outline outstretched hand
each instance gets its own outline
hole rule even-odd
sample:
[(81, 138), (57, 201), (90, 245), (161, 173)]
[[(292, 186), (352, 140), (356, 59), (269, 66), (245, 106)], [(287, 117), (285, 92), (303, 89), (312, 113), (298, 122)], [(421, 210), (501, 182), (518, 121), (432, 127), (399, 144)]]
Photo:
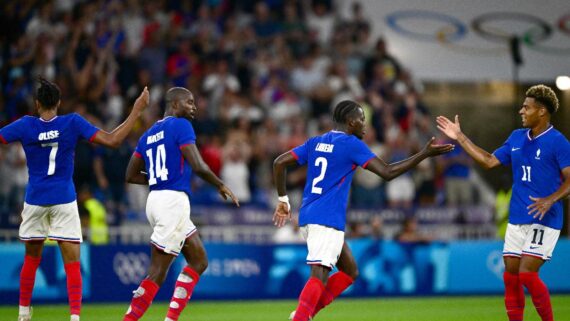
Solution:
[(429, 142), (428, 142), (424, 148), (425, 153), (429, 156), (435, 156), (450, 152), (454, 149), (455, 145), (451, 144), (434, 144), (435, 138), (436, 137), (432, 137)]
[(139, 96), (136, 100), (134, 104), (134, 109), (136, 109), (140, 111), (143, 111), (149, 104), (149, 92), (147, 86), (145, 86), (143, 90)]
[(443, 133), (451, 139), (456, 140), (457, 140), (460, 134), (461, 134), (461, 130), (459, 120), (459, 116), (455, 114), (455, 122), (453, 122), (446, 117), (444, 116), (438, 116), (436, 119), (437, 124), (437, 128)]
[(238, 199), (228, 187), (224, 185), (222, 185), (218, 190), (219, 193), (225, 201), (226, 199), (227, 201), (228, 197), (229, 197), (238, 208), (240, 206), (239, 201)]
[(273, 224), (279, 228), (285, 225), (287, 221), (291, 220), (291, 210), (289, 204), (284, 202), (279, 202), (276, 207), (273, 217)]
[(541, 198), (531, 196), (528, 197), (535, 203), (533, 203), (526, 208), (529, 210), (528, 215), (533, 215), (533, 218), (537, 219), (542, 220), (544, 216), (554, 204), (555, 203), (548, 198), (549, 197)]

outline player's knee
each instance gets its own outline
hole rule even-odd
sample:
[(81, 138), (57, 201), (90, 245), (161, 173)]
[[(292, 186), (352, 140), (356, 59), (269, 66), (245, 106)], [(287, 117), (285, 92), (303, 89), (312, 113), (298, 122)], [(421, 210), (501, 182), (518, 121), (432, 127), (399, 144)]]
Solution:
[(208, 261), (207, 257), (204, 257), (203, 259), (198, 262), (197, 263), (195, 267), (196, 272), (201, 275), (201, 274), (205, 272), (208, 266)]

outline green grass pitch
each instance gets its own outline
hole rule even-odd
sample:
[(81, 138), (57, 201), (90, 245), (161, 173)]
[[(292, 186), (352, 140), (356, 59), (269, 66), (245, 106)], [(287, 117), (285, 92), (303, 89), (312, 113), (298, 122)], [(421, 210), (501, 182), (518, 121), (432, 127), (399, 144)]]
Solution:
[[(316, 317), (315, 321), (405, 321), (411, 320), (434, 321), (458, 321), (506, 320), (502, 296), (492, 296), (488, 297), (431, 297), (356, 299), (340, 299), (324, 310)], [(192, 301), (180, 317), (180, 321), (284, 321), (288, 319), (289, 314), (295, 307), (296, 301), (234, 301), (208, 302)], [(86, 321), (120, 321), (128, 306), (128, 302), (123, 304), (83, 304), (81, 320)], [(36, 305), (34, 309), (34, 320), (49, 321), (62, 321), (69, 320), (67, 305)], [(555, 320), (570, 320), (570, 295), (554, 295), (552, 299)], [(164, 320), (168, 304), (161, 302), (155, 302), (140, 321)], [(17, 306), (0, 306), (1, 320), (17, 320)], [(525, 321), (536, 321), (540, 320), (528, 296), (525, 311)]]

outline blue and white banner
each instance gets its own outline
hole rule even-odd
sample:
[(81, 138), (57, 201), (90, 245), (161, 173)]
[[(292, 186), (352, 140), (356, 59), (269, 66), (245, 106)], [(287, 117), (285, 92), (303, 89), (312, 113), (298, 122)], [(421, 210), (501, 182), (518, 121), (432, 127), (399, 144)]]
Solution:
[[(360, 269), (360, 277), (344, 295), (351, 296), (453, 295), (458, 294), (499, 294), (503, 292), (502, 274), (504, 269), (502, 261), (502, 242), (496, 241), (409, 244), (368, 239), (358, 239), (348, 241)], [(205, 299), (297, 298), (309, 275), (309, 267), (305, 264), (306, 250), (305, 245), (273, 245), (205, 244), (209, 259), (209, 267), (197, 286), (193, 298)], [(85, 302), (128, 302), (141, 280), (145, 277), (150, 261), (150, 250), (148, 245), (128, 245), (90, 246), (83, 244), (82, 249), (82, 267)], [(65, 274), (59, 251), (56, 246), (46, 246), (36, 280), (33, 302), (67, 302)], [(23, 244), (0, 244), (0, 304), (18, 304), (19, 275), (23, 261), (24, 251)], [(545, 264), (540, 275), (553, 293), (570, 293), (570, 279), (565, 262), (570, 261), (570, 241), (564, 239), (559, 241), (551, 261)], [(174, 282), (185, 263), (181, 255), (172, 266), (167, 278), (157, 296), (156, 300), (169, 300)]]

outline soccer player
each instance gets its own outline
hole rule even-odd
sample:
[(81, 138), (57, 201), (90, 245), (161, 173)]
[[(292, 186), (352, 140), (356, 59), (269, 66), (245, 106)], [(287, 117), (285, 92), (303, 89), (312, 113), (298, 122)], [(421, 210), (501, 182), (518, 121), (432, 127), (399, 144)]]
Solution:
[(128, 183), (145, 185), (149, 185), (150, 191), (146, 207), (147, 217), (153, 229), (151, 237), (151, 261), (147, 277), (140, 284), (124, 317), (124, 321), (139, 320), (148, 308), (165, 278), (171, 264), (179, 253), (183, 254), (187, 264), (177, 278), (174, 291), (165, 320), (170, 321), (178, 320), (202, 274), (206, 269), (208, 264), (205, 250), (195, 226), (190, 219), (190, 181), (193, 173), (200, 177), (217, 188), (221, 196), (225, 199), (230, 198), (239, 207), (239, 202), (230, 189), (214, 174), (203, 160), (196, 146), (196, 136), (190, 121), (195, 117), (196, 109), (193, 94), (185, 88), (175, 87), (168, 90), (166, 94), (166, 110), (163, 119), (157, 122), (143, 134), (128, 165), (126, 179)]
[(45, 238), (57, 241), (61, 251), (67, 278), (67, 286), (71, 317), (71, 321), (79, 321), (82, 295), (82, 281), (80, 269), (80, 246), (82, 236), (75, 189), (72, 178), (73, 174), (73, 163), (75, 147), (80, 138), (109, 147), (115, 148), (119, 146), (131, 130), (140, 114), (148, 104), (149, 94), (146, 87), (137, 99), (127, 120), (110, 133), (100, 130), (75, 113), (61, 116), (56, 115), (61, 104), (60, 91), (57, 85), (39, 77), (40, 85), (36, 93), (35, 104), (39, 117), (26, 116), (0, 129), (0, 142), (6, 144), (18, 141), (22, 144), (26, 155), (29, 177), (19, 233), (19, 239), (25, 243), (25, 256), (20, 277), (19, 321), (27, 321), (31, 319), (31, 298), (37, 269), (40, 263)]
[(561, 200), (570, 194), (570, 145), (567, 139), (550, 124), (552, 114), (556, 112), (559, 104), (556, 95), (552, 89), (543, 85), (537, 85), (527, 89), (525, 101), (519, 111), (524, 129), (518, 129), (512, 132), (503, 145), (490, 154), (473, 143), (461, 130), (457, 114), (454, 122), (443, 116), (437, 117), (438, 128), (451, 139), (456, 140), (471, 157), (484, 168), (488, 169), (503, 165), (511, 165), (513, 176), (512, 196), (510, 201), (509, 218), (503, 251), (505, 270), (503, 276), (505, 287), (505, 305), (509, 321), (522, 320), (525, 304), (524, 285), (531, 295), (534, 306), (543, 321), (554, 319), (548, 289), (539, 277), (538, 272), (543, 263), (550, 259), (558, 239), (563, 220), (563, 207)]
[[(331, 302), (354, 282), (359, 273), (352, 253), (344, 240), (347, 200), (352, 178), (356, 168), (360, 166), (387, 180), (395, 178), (420, 163), (423, 159), (451, 151), (454, 145), (433, 145), (434, 138), (418, 153), (398, 163), (387, 164), (373, 153), (361, 140), (365, 132), (365, 117), (362, 107), (353, 101), (342, 101), (335, 107), (333, 116), (334, 130), (308, 140), (303, 144), (277, 157), (274, 162), (274, 178), (279, 198), (273, 219), (276, 226), (281, 227), (291, 218), (291, 209), (286, 191), (286, 167), (296, 164), (303, 165), (307, 164), (307, 176), (299, 218), (302, 233), (306, 240), (308, 249), (307, 264), (311, 265), (311, 275), (300, 295), (297, 309), (289, 317), (295, 321), (305, 321), (310, 319)], [(329, 278), (329, 273), (335, 264), (339, 271)]]

